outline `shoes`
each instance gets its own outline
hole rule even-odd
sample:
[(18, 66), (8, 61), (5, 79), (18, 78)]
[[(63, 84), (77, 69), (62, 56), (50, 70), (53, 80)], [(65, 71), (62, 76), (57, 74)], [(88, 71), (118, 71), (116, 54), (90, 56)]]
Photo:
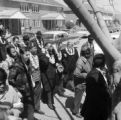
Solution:
[(74, 115), (79, 118), (83, 118), (83, 116), (79, 114)]
[(64, 97), (69, 97), (63, 93), (58, 93), (59, 96)]
[(43, 111), (39, 110), (35, 110), (35, 112), (43, 115), (45, 114)]
[(83, 118), (82, 114), (81, 116), (80, 113), (71, 113), (74, 115), (79, 118)]
[(49, 103), (50, 104), (47, 104), (50, 109), (53, 110), (55, 109), (55, 106), (53, 104)]
[(39, 120), (36, 118), (34, 118), (34, 120)]

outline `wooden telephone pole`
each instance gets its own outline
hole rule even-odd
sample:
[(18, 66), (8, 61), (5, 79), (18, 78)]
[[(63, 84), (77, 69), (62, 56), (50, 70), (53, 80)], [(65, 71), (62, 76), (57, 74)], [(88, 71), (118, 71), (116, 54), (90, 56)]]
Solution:
[(111, 43), (112, 40), (110, 36), (109, 31), (104, 20), (102, 15), (101, 12), (94, 3), (93, 0), (87, 0), (90, 5), (92, 8), (97, 19), (98, 24), (102, 31)]
[[(115, 91), (114, 92), (112, 96), (113, 101), (112, 101), (115, 106), (114, 105), (112, 110), (115, 115), (116, 116), (118, 120), (121, 120), (120, 115), (121, 117), (121, 111), (115, 111), (115, 107), (116, 109), (117, 107), (121, 109), (120, 101), (118, 101), (121, 95), (121, 90), (118, 88), (121, 88), (121, 70), (121, 55), (117, 49), (109, 42), (110, 38), (109, 34), (108, 36), (108, 32), (105, 27), (105, 26), (102, 21), (102, 20), (99, 19), (98, 23), (100, 24), (100, 28), (99, 26), (95, 20), (92, 17), (87, 10), (83, 5), (81, 1), (79, 0), (64, 0), (67, 4), (77, 16), (82, 22), (86, 27), (89, 32), (93, 35), (95, 40), (102, 49), (107, 59), (108, 67), (113, 71), (112, 74), (114, 79), (113, 80), (114, 85), (116, 85)], [(97, 16), (102, 19), (100, 15), (98, 14)], [(97, 11), (96, 11), (97, 13), (99, 12)], [(118, 86), (120, 87), (117, 87)]]

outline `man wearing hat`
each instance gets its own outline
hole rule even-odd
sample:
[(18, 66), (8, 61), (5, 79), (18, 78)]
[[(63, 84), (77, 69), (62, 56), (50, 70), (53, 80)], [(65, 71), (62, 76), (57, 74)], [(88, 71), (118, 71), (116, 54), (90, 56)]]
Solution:
[(76, 68), (74, 72), (74, 80), (75, 92), (74, 105), (73, 114), (77, 116), (77, 117), (81, 117), (79, 110), (80, 110), (82, 97), (84, 92), (85, 92), (85, 80), (88, 73), (90, 72), (91, 68), (90, 64), (88, 60), (88, 59), (90, 56), (90, 49), (85, 45), (83, 45), (81, 49), (81, 55), (77, 61), (76, 66)]
[(111, 99), (108, 88), (108, 83), (106, 77), (104, 73), (105, 61), (105, 56), (102, 54), (98, 54), (94, 56), (93, 62), (93, 66), (92, 70), (88, 74), (86, 80), (86, 96), (84, 104), (82, 108), (82, 112), (81, 112), (84, 117), (84, 120), (107, 120), (110, 114), (111, 108)]

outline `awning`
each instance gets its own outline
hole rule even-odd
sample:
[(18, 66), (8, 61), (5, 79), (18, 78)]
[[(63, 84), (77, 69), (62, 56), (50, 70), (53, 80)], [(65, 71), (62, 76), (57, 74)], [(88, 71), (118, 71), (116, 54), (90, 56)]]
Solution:
[(9, 9), (5, 10), (0, 10), (0, 19), (28, 19), (24, 14), (17, 10), (12, 10), (14, 9), (10, 10), (12, 9), (9, 10)]
[(44, 20), (65, 20), (64, 16), (59, 13), (49, 13), (47, 14), (42, 16), (41, 19)]

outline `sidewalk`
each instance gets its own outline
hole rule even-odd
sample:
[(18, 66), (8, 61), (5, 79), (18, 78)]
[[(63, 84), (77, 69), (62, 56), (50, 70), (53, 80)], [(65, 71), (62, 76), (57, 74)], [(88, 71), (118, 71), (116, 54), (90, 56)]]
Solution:
[(35, 117), (40, 120), (83, 120), (83, 117), (82, 119), (78, 118), (73, 115), (72, 114), (70, 109), (72, 108), (73, 99), (74, 95), (74, 93), (68, 90), (66, 90), (65, 94), (69, 96), (68, 98), (62, 97), (61, 97), (56, 94), (54, 99), (55, 105), (55, 109), (54, 111), (49, 109), (47, 105), (42, 103), (41, 102), (41, 107), (42, 111), (46, 112), (45, 113), (45, 115), (42, 115), (35, 113)]

